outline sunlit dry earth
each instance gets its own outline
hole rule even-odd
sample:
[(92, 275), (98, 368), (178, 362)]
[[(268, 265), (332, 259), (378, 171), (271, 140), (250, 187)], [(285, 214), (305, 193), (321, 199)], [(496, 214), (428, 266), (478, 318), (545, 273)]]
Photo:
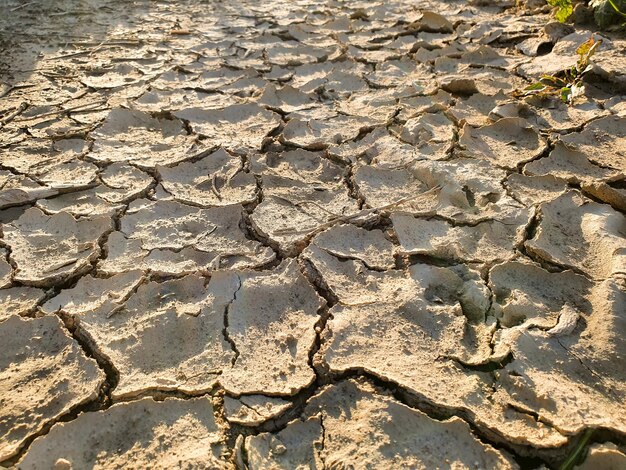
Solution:
[(483, 468), (557, 468), (594, 429), (582, 458), (584, 469), (626, 468), (626, 38), (616, 33), (604, 33), (584, 93), (570, 106), (557, 99), (513, 95), (544, 73), (555, 73), (576, 65), (576, 48), (592, 35), (591, 26), (555, 24), (542, 1), (239, 1), (3, 0), (0, 11), (0, 465), (29, 469), (140, 468)]

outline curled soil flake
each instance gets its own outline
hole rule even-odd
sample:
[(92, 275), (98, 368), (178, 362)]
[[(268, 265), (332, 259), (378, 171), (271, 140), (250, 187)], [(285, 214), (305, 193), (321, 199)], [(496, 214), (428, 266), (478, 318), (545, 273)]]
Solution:
[(187, 205), (174, 201), (160, 201), (140, 200), (121, 220), (121, 231), (112, 233), (107, 242), (107, 257), (99, 262), (99, 268), (108, 273), (118, 273), (138, 268), (171, 275), (181, 275), (197, 271), (209, 272), (214, 269), (256, 267), (267, 263), (274, 259), (275, 254), (271, 249), (245, 237), (241, 227), (243, 223), (243, 208), (239, 205), (233, 205), (203, 209)]
[[(626, 368), (624, 362), (626, 355), (626, 342), (620, 333), (626, 326), (626, 291), (623, 279), (599, 282), (588, 295), (592, 313), (579, 312), (585, 318), (576, 326), (560, 332), (527, 329), (524, 325), (503, 331), (497, 340), (496, 349), (505, 346), (509, 348), (515, 359), (498, 373), (498, 381), (507, 400), (519, 409), (528, 410), (541, 416), (543, 421), (570, 435), (579, 434), (585, 429), (601, 427), (623, 433), (626, 428), (626, 419), (621, 411), (626, 395)], [(565, 308), (560, 316), (569, 314)]]
[(200, 151), (195, 149), (195, 138), (188, 135), (181, 121), (162, 118), (155, 118), (146, 113), (118, 108), (110, 111), (103, 124), (90, 135), (94, 138), (93, 148), (86, 156), (93, 161), (104, 163), (127, 162), (145, 169), (152, 169), (157, 165), (167, 165), (176, 163), (192, 157)]
[(224, 407), (226, 418), (229, 422), (247, 426), (257, 426), (280, 415), (287, 410), (292, 407), (292, 403), (281, 398), (258, 395), (244, 395), (237, 399), (226, 396), (224, 398)]
[(280, 115), (255, 104), (237, 104), (218, 110), (207, 110), (200, 108), (190, 108), (174, 113), (179, 118), (188, 121), (195, 132), (206, 137), (212, 145), (219, 146), (235, 150), (242, 148), (260, 150), (266, 136), (280, 124)]
[(561, 139), (565, 144), (574, 148), (582, 152), (592, 161), (599, 164), (604, 167), (619, 170), (622, 174), (626, 173), (626, 117), (610, 116), (591, 122), (581, 133), (572, 133), (565, 136)]
[(112, 220), (106, 216), (76, 219), (66, 212), (61, 212), (51, 216), (46, 215), (37, 208), (30, 208), (14, 222), (3, 225), (4, 239), (11, 249), (10, 259), (17, 264), (14, 279), (29, 285), (42, 286), (49, 286), (90, 270), (93, 262), (100, 254), (99, 239), (112, 230)]
[(243, 172), (243, 163), (239, 157), (234, 157), (221, 149), (194, 163), (182, 163), (172, 168), (164, 167), (157, 167), (164, 189), (173, 195), (175, 199), (181, 202), (203, 207), (222, 206), (231, 204), (250, 203), (256, 199), (256, 181), (253, 175)]
[(541, 155), (547, 147), (547, 142), (524, 120), (520, 118), (504, 118), (492, 124), (475, 129), (466, 124), (463, 128), (458, 143), (465, 149), (464, 155), (475, 158), (485, 159), (498, 166), (508, 169), (516, 169), (518, 165), (531, 161)]
[(586, 458), (580, 465), (575, 467), (576, 470), (595, 470), (601, 468), (605, 470), (619, 470), (626, 467), (626, 453), (614, 444), (610, 443), (604, 444), (595, 444), (590, 447)]
[(45, 296), (45, 291), (37, 288), (25, 286), (16, 286), (0, 290), (0, 322), (5, 320), (14, 315), (25, 316), (34, 312), (39, 302), (43, 300)]
[(613, 210), (610, 206), (593, 202), (583, 197), (576, 191), (569, 191), (553, 201), (542, 204), (541, 209), (542, 218), (536, 236), (525, 243), (526, 248), (537, 257), (554, 264), (575, 268), (596, 279), (605, 279), (613, 274), (626, 273), (626, 219), (622, 213)]

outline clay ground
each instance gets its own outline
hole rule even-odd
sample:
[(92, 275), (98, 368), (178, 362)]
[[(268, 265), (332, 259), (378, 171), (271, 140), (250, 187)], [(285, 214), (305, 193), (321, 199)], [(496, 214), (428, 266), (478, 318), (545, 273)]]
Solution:
[(145, 468), (353, 469), (368, 468), (557, 468), (580, 447), (578, 462), (588, 469), (626, 468), (626, 103), (626, 41), (623, 35), (604, 32), (584, 93), (571, 107), (556, 100), (512, 96), (543, 73), (556, 73), (576, 65), (576, 49), (591, 36), (593, 26), (555, 24), (542, 1), (241, 1), (1, 0), (0, 17), (0, 464), (26, 469)]

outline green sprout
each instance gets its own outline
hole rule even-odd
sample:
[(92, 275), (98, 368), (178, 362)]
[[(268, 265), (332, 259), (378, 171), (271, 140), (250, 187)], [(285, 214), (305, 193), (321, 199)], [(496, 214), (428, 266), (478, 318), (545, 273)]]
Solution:
[(569, 470), (573, 469), (575, 465), (579, 460), (588, 442), (594, 433), (594, 429), (587, 429), (578, 443), (563, 463), (559, 468), (559, 470)]
[(563, 23), (570, 17), (573, 12), (572, 0), (547, 0), (548, 4), (557, 8), (555, 13), (555, 17), (558, 21)]
[(576, 98), (584, 93), (583, 77), (592, 69), (591, 59), (603, 41), (592, 37), (577, 48), (578, 61), (574, 66), (555, 75), (542, 75), (538, 81), (522, 89), (515, 92), (515, 96), (522, 97), (537, 95), (544, 98), (555, 96), (559, 97), (564, 103), (573, 104)]
[[(594, 19), (599, 28), (604, 29), (616, 24), (625, 25), (624, 20), (626, 20), (626, 0), (589, 0), (589, 5), (594, 11)], [(556, 20), (563, 23), (567, 21), (573, 13), (574, 9), (574, 0), (547, 0), (548, 4), (556, 8), (555, 15)]]

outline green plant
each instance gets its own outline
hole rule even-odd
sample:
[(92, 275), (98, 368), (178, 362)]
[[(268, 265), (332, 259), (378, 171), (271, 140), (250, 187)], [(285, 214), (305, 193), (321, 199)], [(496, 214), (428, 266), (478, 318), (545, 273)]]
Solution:
[(584, 93), (583, 76), (592, 69), (591, 59), (599, 46), (603, 40), (592, 37), (579, 46), (576, 51), (578, 58), (576, 65), (555, 75), (544, 75), (536, 82), (515, 93), (516, 96), (521, 97), (536, 95), (544, 97), (558, 96), (564, 103), (573, 104), (576, 98)]
[[(604, 29), (616, 24), (624, 23), (626, 19), (626, 0), (589, 0), (589, 6), (594, 10), (594, 18), (597, 25), (602, 29)], [(559, 22), (565, 22), (572, 15), (574, 8), (574, 0), (547, 0), (548, 4), (556, 8), (555, 17)]]
[(612, 25), (626, 20), (626, 0), (591, 0), (590, 5), (594, 10), (594, 18), (597, 25), (601, 28), (606, 28)]
[(558, 470), (571, 470), (576, 464), (580, 459), (583, 452), (589, 440), (592, 436), (594, 432), (594, 429), (587, 429), (583, 435), (579, 442), (574, 448), (570, 454)]
[(560, 22), (564, 22), (570, 17), (573, 12), (572, 0), (547, 0), (548, 4), (557, 8), (555, 14), (555, 18)]

